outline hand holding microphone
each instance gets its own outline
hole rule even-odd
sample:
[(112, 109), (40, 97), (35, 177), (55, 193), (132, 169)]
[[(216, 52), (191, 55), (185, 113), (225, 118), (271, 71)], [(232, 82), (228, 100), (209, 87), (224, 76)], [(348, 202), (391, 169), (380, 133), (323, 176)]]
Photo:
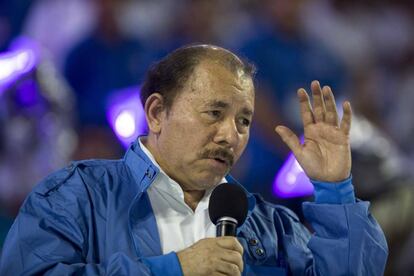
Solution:
[(242, 188), (237, 185), (229, 184), (221, 184), (214, 189), (210, 198), (209, 207), (210, 218), (217, 228), (217, 238), (208, 238), (200, 240), (191, 246), (177, 253), (184, 276), (185, 275), (240, 275), (243, 270), (243, 248), (235, 237), (236, 233), (236, 227), (240, 226), (244, 221), (247, 215), (247, 199), (245, 193)]

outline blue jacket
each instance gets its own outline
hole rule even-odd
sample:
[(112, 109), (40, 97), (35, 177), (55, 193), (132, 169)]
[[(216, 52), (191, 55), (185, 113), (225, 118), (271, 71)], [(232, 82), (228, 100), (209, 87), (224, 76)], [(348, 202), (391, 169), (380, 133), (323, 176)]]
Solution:
[[(178, 275), (182, 274), (176, 253), (162, 254), (156, 222), (146, 191), (159, 172), (135, 142), (121, 160), (110, 161), (94, 160), (76, 162), (44, 179), (26, 199), (9, 233), (3, 249), (3, 255), (0, 262), (0, 275), (130, 275)], [(368, 210), (369, 202), (355, 202), (351, 181), (337, 184), (317, 183), (316, 203), (305, 203), (303, 207), (305, 216), (312, 224), (316, 234), (311, 235), (292, 212), (285, 208), (266, 202), (256, 195), (248, 194), (249, 209), (246, 221), (238, 230), (238, 238), (244, 248), (244, 275), (382, 275), (387, 257), (387, 244), (381, 229)]]

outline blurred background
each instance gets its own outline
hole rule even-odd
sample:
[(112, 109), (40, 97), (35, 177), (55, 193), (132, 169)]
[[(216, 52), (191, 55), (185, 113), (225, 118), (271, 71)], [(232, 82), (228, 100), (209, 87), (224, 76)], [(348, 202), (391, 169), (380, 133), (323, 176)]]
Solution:
[(348, 99), (352, 102), (355, 115), (351, 137), (353, 152), (353, 176), (358, 198), (371, 201), (371, 209), (387, 236), (390, 252), (386, 275), (414, 275), (414, 145), (411, 141), (414, 135), (414, 3), (407, 0), (228, 0), (222, 1), (196, 0), (0, 0), (0, 247), (24, 199), (36, 183), (48, 174), (74, 160), (93, 158), (120, 158), (129, 144), (146, 130), (139, 94), (139, 87), (149, 65), (177, 47), (191, 43), (210, 43), (229, 48), (256, 65), (258, 69), (256, 84), (256, 112), (249, 146), (232, 174), (251, 191), (261, 193), (265, 199), (290, 207), (304, 221), (300, 208), (302, 202), (311, 198), (313, 188), (288, 150), (272, 129), (281, 122), (291, 127), (300, 135), (301, 127), (295, 91), (301, 87), (308, 89), (313, 79), (332, 87), (338, 102)]

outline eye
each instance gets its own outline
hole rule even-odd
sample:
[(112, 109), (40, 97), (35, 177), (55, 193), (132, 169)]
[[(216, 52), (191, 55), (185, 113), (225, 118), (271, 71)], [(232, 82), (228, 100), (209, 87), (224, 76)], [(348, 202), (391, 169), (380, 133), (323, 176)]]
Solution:
[(251, 123), (251, 121), (249, 119), (245, 118), (240, 118), (239, 121), (241, 125), (245, 127), (249, 127)]
[(247, 119), (243, 119), (243, 124), (246, 126), (250, 126), (251, 123), (250, 120)]
[(212, 111), (207, 111), (207, 114), (213, 118), (219, 118), (221, 115), (221, 111), (219, 110), (210, 110)]

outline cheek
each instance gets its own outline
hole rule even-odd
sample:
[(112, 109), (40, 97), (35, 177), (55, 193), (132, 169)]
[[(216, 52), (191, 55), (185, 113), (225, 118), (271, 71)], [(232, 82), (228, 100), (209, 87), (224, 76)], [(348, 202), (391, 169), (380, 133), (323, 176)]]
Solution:
[(237, 152), (237, 156), (240, 157), (244, 151), (248, 143), (249, 139), (249, 134), (246, 135), (241, 138), (239, 146)]
[(201, 126), (201, 124), (195, 120), (188, 119), (182, 120), (177, 121), (170, 125), (165, 129), (164, 136), (166, 140), (166, 144), (168, 144), (170, 148), (170, 152), (174, 152), (175, 157), (183, 160), (187, 159), (191, 160), (194, 159), (194, 155), (198, 154), (204, 147), (209, 136), (207, 130)]
[(188, 114), (187, 116), (183, 115), (183, 117), (176, 121), (176, 123), (172, 126), (178, 138), (182, 140), (182, 142), (189, 143), (189, 145), (199, 145), (208, 139), (209, 133), (211, 131), (209, 127), (204, 124), (201, 120), (192, 114)]

